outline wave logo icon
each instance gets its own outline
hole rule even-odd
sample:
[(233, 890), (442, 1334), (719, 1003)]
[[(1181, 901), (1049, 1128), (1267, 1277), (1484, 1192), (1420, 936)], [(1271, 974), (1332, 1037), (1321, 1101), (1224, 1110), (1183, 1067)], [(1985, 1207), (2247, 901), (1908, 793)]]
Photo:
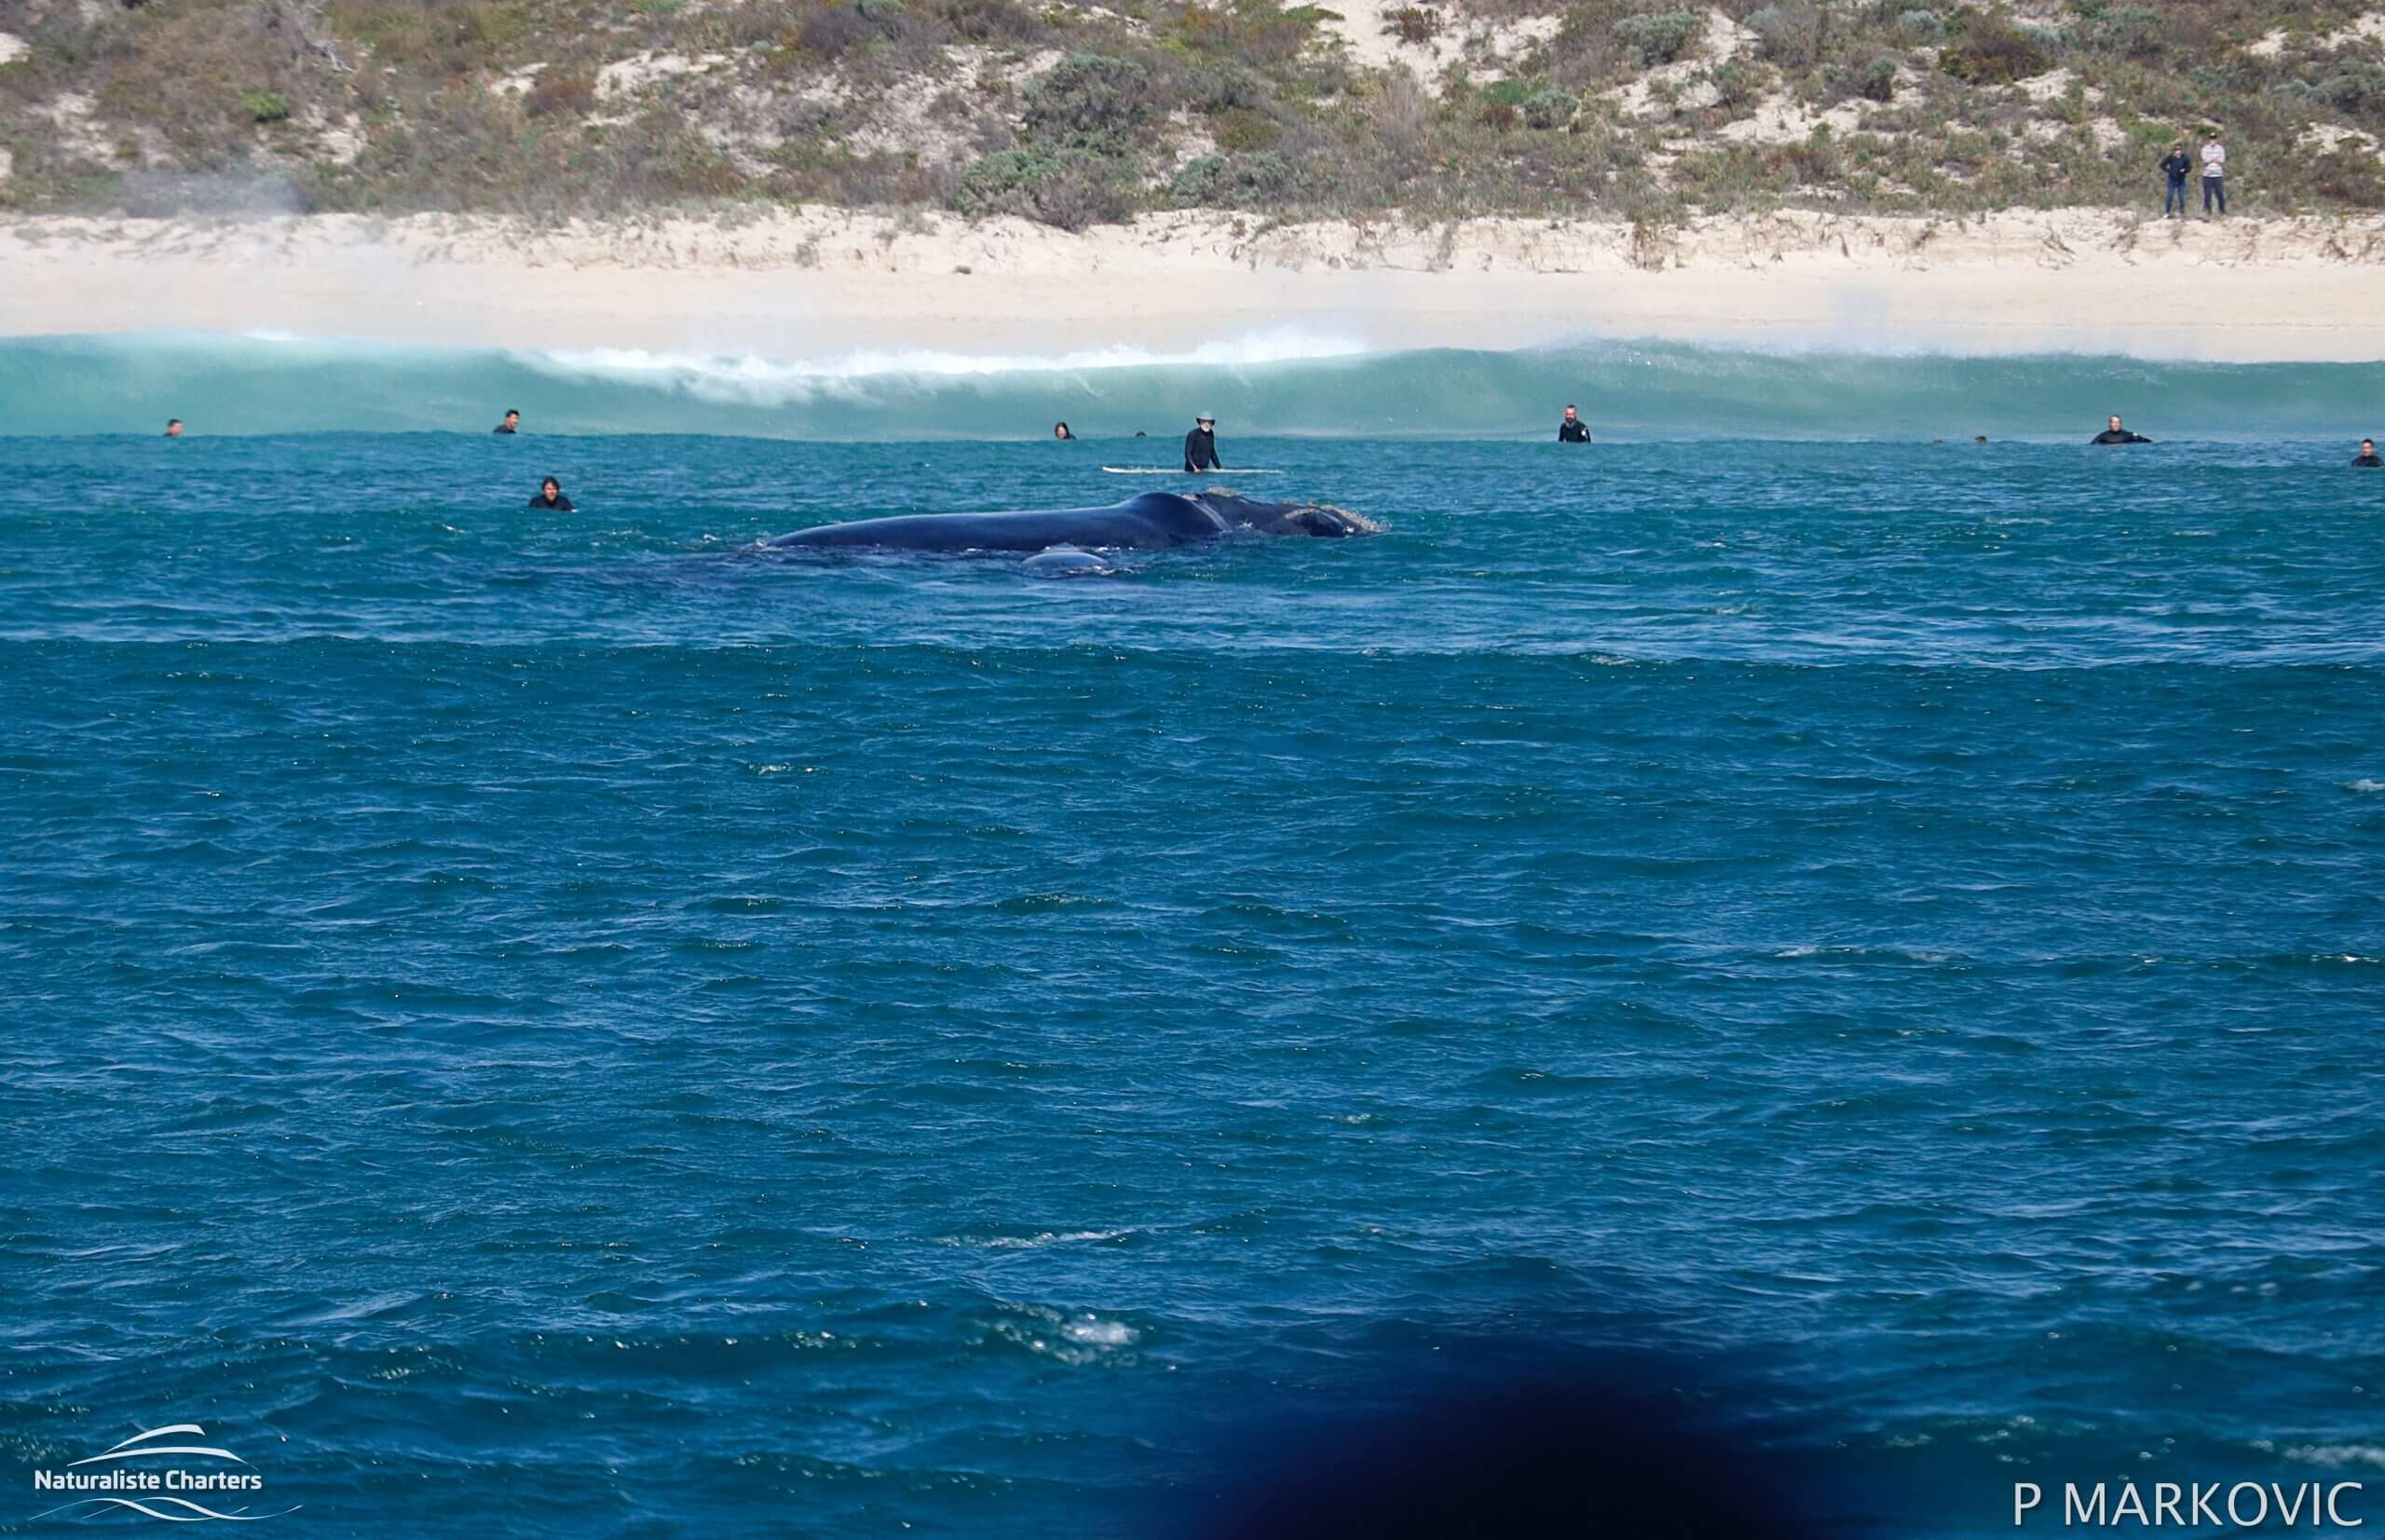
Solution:
[(204, 1442), (206, 1430), (198, 1424), (175, 1424), (142, 1432), (99, 1453), (71, 1462), (63, 1470), (36, 1469), (33, 1483), (36, 1492), (79, 1494), (34, 1518), (68, 1515), (87, 1519), (111, 1509), (127, 1509), (152, 1519), (178, 1522), (219, 1520), (247, 1523), (296, 1511), (295, 1506), (270, 1513), (252, 1512), (252, 1503), (231, 1503), (234, 1495), (262, 1496), (265, 1479), (231, 1451)]

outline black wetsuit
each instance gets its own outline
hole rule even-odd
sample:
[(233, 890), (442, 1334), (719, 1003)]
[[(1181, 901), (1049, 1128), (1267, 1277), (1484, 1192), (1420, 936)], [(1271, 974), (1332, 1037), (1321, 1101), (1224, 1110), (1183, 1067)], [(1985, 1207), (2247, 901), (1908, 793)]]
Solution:
[(2385, 468), (2385, 458), (2372, 453), (2356, 457), (2350, 461), (2351, 466), (2358, 468)]
[(2102, 445), (2148, 443), (2153, 442), (2148, 438), (2125, 429), (2106, 429), (2090, 441), (2092, 444)]
[(1191, 472), (1224, 469), (1217, 452), (1214, 430), (1197, 427), (1186, 435), (1184, 445), (1184, 471)]
[(551, 501), (544, 494), (530, 498), (526, 506), (531, 509), (568, 511), (577, 511), (569, 498), (558, 493)]
[(1557, 442), (1588, 443), (1591, 439), (1586, 423), (1577, 419), (1561, 421)]
[(501, 424), (492, 429), (493, 434), (511, 435), (518, 433), (517, 428)]

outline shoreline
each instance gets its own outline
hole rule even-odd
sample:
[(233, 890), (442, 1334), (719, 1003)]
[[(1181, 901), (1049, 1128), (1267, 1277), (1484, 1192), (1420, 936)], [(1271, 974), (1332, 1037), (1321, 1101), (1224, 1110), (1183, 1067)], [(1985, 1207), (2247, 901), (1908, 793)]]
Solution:
[(2055, 352), (2233, 363), (2385, 361), (2385, 217), (2163, 222), (2107, 209), (2013, 212), (1963, 219), (1857, 217), (1810, 212), (1708, 218), (1656, 231), (1607, 223), (1504, 219), (1425, 225), (1338, 222), (1271, 225), (1252, 216), (1171, 212), (1073, 235), (1017, 221), (810, 210), (535, 227), (514, 220), (448, 215), (151, 220), (51, 216), (0, 219), (0, 335), (198, 331), (561, 351), (613, 348), (794, 360), (904, 351), (1043, 359), (1129, 347), (1167, 354), (1276, 333), (1290, 355), (1454, 347), (1506, 350), (1594, 335), (1739, 347), (2004, 355)]

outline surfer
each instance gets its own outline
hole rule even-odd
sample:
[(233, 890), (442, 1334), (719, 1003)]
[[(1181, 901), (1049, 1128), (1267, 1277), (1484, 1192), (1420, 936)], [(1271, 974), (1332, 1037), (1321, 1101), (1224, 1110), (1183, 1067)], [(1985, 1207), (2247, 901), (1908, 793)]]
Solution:
[(558, 480), (552, 476), (542, 479), (539, 494), (529, 500), (526, 506), (531, 509), (565, 511), (576, 511), (574, 505), (562, 492)]
[(1591, 442), (1591, 437), (1586, 424), (1579, 419), (1577, 405), (1568, 404), (1564, 409), (1557, 442), (1564, 443), (1588, 443)]
[(1055, 424), (1052, 436), (1057, 441), (1070, 441), (1076, 437), (1065, 420)]
[(1187, 434), (1184, 444), (1184, 471), (1189, 473), (1225, 469), (1218, 454), (1214, 432), (1215, 419), (1213, 415), (1204, 413), (1196, 417), (1196, 427)]
[(494, 434), (510, 435), (518, 433), (521, 415), (518, 409), (509, 409), (504, 413), (502, 422), (491, 430)]
[(184, 429), (183, 419), (177, 418), (170, 418), (164, 431), (164, 436), (170, 439), (177, 439), (183, 436)]
[(2120, 416), (2114, 415), (2108, 418), (2107, 429), (2090, 441), (2092, 444), (2104, 445), (2147, 443), (2154, 442), (2149, 439), (2124, 429)]
[(2359, 445), (2359, 454), (2349, 463), (2354, 468), (2385, 468), (2385, 458), (2380, 458), (2377, 452), (2375, 442), (2371, 439), (2364, 439)]

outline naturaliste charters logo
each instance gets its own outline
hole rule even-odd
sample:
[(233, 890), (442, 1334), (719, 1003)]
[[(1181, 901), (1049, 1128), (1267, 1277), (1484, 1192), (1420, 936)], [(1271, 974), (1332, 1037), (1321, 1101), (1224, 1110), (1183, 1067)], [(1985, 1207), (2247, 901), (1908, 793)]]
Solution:
[(152, 1519), (181, 1522), (215, 1520), (252, 1521), (296, 1511), (296, 1506), (272, 1513), (252, 1512), (253, 1502), (265, 1492), (265, 1479), (229, 1450), (180, 1438), (205, 1439), (205, 1429), (198, 1424), (176, 1424), (143, 1431), (99, 1453), (71, 1462), (64, 1469), (34, 1469), (32, 1479), (35, 1492), (69, 1496), (69, 1500), (34, 1517), (89, 1517), (112, 1508), (127, 1509)]

